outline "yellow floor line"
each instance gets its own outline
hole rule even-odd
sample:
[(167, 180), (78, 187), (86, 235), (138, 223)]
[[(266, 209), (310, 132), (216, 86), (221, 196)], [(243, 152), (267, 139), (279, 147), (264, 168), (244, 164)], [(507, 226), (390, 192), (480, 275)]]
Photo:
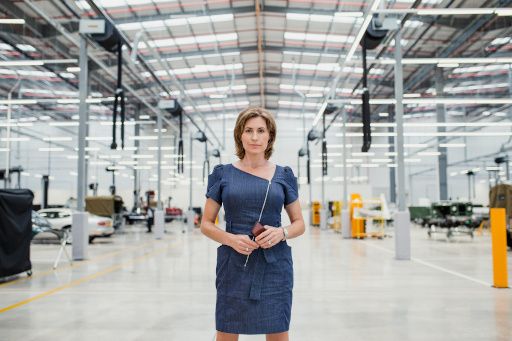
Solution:
[(167, 250), (173, 244), (169, 244), (152, 252), (129, 261), (116, 265), (110, 267), (103, 270), (87, 276), (78, 279), (58, 287), (54, 288), (42, 293), (0, 309), (0, 314), (14, 309), (20, 307), (29, 303), (51, 295), (63, 290), (76, 286), (104, 275), (113, 272), (122, 268), (127, 265), (135, 264), (152, 256), (154, 256)]
[[(0, 288), (4, 288), (18, 283), (24, 281), (28, 280), (32, 280), (44, 277), (51, 274), (71, 268), (75, 269), (83, 266), (89, 264), (95, 263), (102, 260), (110, 258), (119, 254), (123, 254), (129, 251), (133, 251), (140, 248), (143, 248), (153, 243), (153, 241), (149, 241), (141, 245), (138, 245), (127, 249), (123, 249), (116, 251), (106, 253), (94, 258), (82, 261), (75, 261), (72, 266), (69, 262), (66, 265), (60, 266), (56, 269), (51, 269), (46, 271), (40, 272), (31, 276), (23, 277), (10, 281), (4, 283), (0, 283)], [(67, 261), (64, 257), (63, 261)]]

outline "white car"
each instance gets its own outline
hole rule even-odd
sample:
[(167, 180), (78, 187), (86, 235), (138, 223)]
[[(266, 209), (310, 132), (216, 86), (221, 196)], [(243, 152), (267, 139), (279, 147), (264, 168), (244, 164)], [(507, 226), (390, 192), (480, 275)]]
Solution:
[[(38, 210), (38, 213), (49, 221), (54, 229), (67, 229), (71, 230), (72, 222), (72, 217), (73, 211), (68, 208), (50, 208)], [(114, 232), (113, 223), (111, 218), (102, 217), (88, 213), (89, 242), (92, 242), (95, 237), (106, 237), (111, 236)]]

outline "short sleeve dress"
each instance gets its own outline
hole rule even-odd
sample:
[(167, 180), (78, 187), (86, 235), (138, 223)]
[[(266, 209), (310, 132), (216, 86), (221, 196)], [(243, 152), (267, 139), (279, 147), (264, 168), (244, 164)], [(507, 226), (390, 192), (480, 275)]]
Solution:
[[(221, 332), (239, 334), (268, 334), (288, 331), (291, 315), (293, 279), (293, 265), (291, 249), (284, 240), (267, 249), (257, 249), (250, 256), (245, 268), (246, 256), (239, 253), (227, 245), (220, 245), (217, 250), (216, 281), (217, 296), (216, 305), (216, 329)], [(214, 200), (224, 207), (227, 233), (251, 235), (251, 228), (258, 219), (265, 197), (269, 181), (265, 179), (243, 171), (230, 164), (216, 166), (208, 178), (206, 197)], [(281, 209), (298, 199), (297, 181), (290, 167), (277, 166), (274, 175), (271, 180), (267, 199), (261, 219), (262, 225), (281, 226)]]

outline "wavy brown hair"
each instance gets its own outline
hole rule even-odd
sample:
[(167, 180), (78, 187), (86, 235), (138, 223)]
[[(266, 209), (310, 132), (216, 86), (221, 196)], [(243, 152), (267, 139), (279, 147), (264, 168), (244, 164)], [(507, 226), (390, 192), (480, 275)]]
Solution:
[(243, 159), (245, 155), (245, 149), (243, 148), (242, 137), (241, 139), (247, 121), (251, 119), (256, 117), (260, 117), (264, 119), (266, 123), (267, 128), (269, 132), (269, 139), (267, 147), (265, 151), (264, 157), (268, 160), (271, 156), (273, 152), (273, 145), (275, 141), (276, 135), (276, 124), (272, 114), (264, 108), (258, 107), (250, 107), (239, 113), (234, 130), (234, 137), (236, 148), (236, 155), (240, 158), (238, 159)]

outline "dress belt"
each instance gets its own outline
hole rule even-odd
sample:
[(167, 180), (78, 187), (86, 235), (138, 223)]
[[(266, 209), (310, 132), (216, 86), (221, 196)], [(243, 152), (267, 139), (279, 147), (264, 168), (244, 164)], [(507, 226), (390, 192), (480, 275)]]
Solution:
[[(273, 247), (268, 249), (257, 249), (258, 254), (254, 255), (254, 252), (252, 255), (256, 256), (256, 260), (254, 267), (254, 276), (251, 285), (249, 298), (253, 300), (260, 300), (263, 281), (264, 276), (266, 267), (268, 263), (272, 263), (276, 261), (276, 253), (277, 248), (281, 249), (280, 242)], [(230, 221), (226, 221), (226, 231), (230, 233), (239, 234), (246, 234), (249, 227), (249, 232), (251, 227), (246, 224), (240, 224), (234, 223)], [(263, 257), (259, 256), (259, 252), (263, 252)]]

